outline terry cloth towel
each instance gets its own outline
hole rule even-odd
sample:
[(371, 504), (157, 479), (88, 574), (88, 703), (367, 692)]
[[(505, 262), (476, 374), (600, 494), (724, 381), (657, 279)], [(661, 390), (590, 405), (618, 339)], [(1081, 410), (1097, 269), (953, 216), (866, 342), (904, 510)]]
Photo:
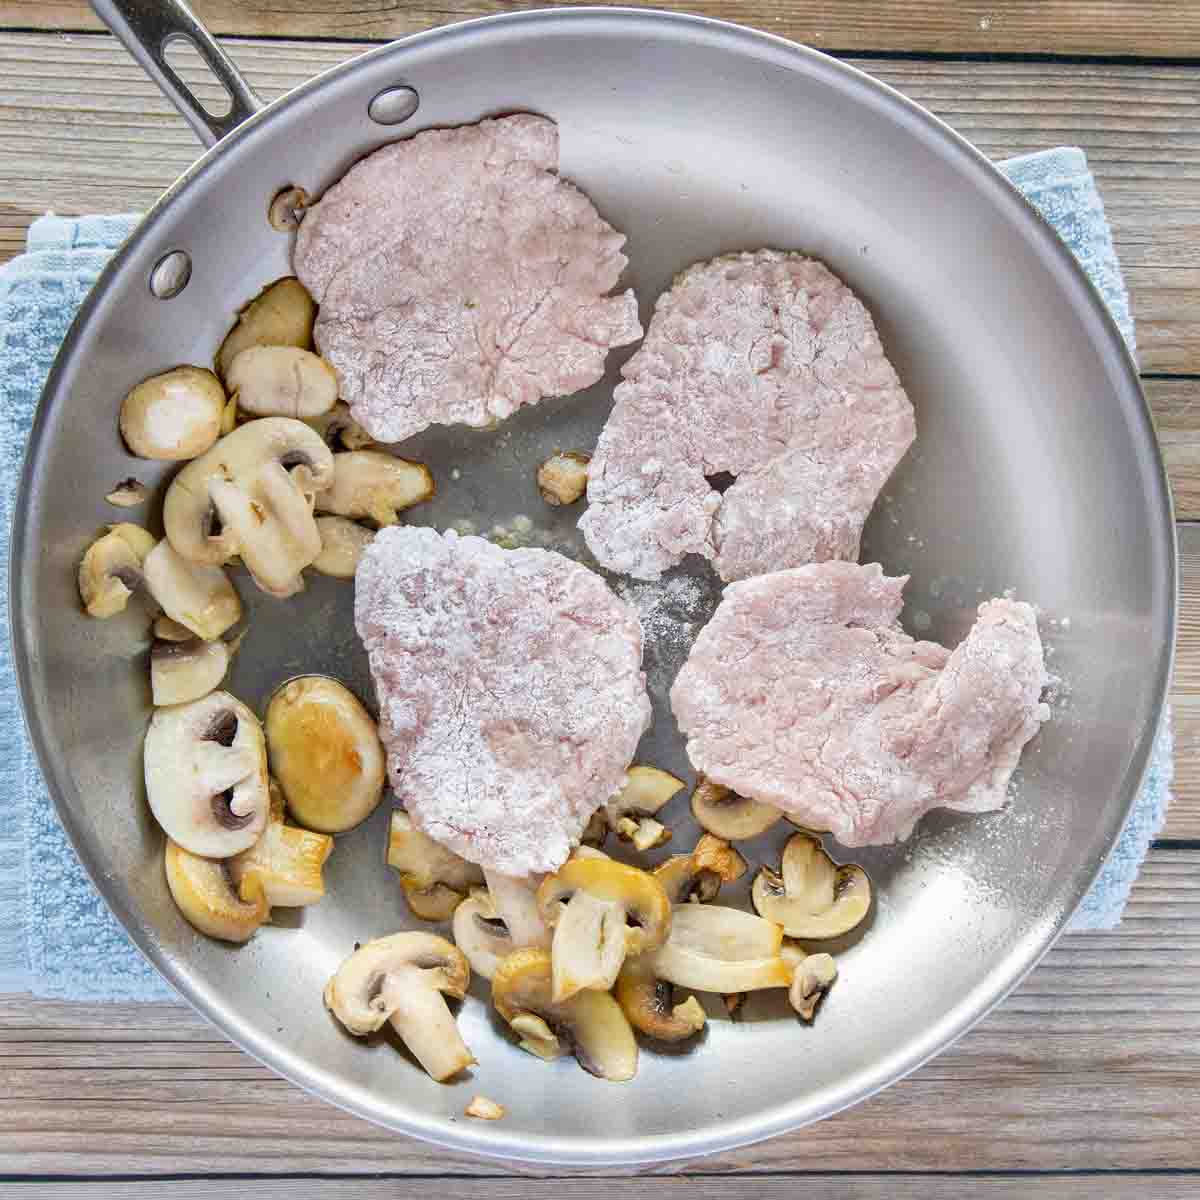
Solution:
[[(163, 1000), (175, 995), (123, 933), (91, 885), (60, 828), (25, 735), (14, 685), (7, 637), (0, 648), (0, 767), (8, 794), (17, 798), (15, 818), (0, 828), (0, 991), (30, 991), (39, 996), (91, 1000)], [(7, 629), (8, 536), (14, 492), (27, 431), (47, 373), (73, 316), (109, 256), (136, 224), (136, 216), (38, 219), (29, 232), (28, 253), (0, 270), (0, 417), (4, 421), (3, 457), (0, 461), (0, 535), (4, 577), (0, 591)], [(1082, 151), (1064, 147), (1002, 163), (1001, 169), (1048, 219), (1082, 263), (1108, 305), (1132, 350), (1134, 334), (1127, 298), (1099, 195)], [(1163, 720), (1146, 783), (1113, 855), (1074, 919), (1074, 929), (1101, 929), (1116, 926), (1150, 842), (1161, 827), (1169, 800), (1172, 764), (1169, 720)]]

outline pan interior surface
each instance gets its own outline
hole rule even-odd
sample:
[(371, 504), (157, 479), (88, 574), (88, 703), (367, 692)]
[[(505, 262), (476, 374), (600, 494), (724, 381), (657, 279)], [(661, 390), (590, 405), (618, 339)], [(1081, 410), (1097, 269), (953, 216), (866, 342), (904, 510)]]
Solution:
[[(276, 103), (203, 160), (138, 232), (82, 315), (49, 387), (31, 445), (15, 541), (14, 638), (30, 725), (67, 830), (117, 915), (179, 990), (250, 1052), (323, 1097), (397, 1129), (477, 1153), (587, 1165), (689, 1156), (745, 1143), (829, 1114), (893, 1080), (951, 1041), (1034, 965), (1101, 865), (1135, 793), (1161, 709), (1173, 642), (1174, 560), (1169, 501), (1137, 378), (1100, 304), (1048, 230), (977, 156), (925, 114), (850, 68), (770, 38), (696, 19), (597, 10), (492, 19), (421, 36), (367, 55)], [(725, 252), (771, 245), (824, 259), (866, 302), (917, 411), (918, 439), (871, 517), (862, 559), (910, 576), (905, 619), (909, 631), (957, 642), (980, 601), (1007, 591), (1039, 605), (1055, 686), (1052, 720), (1025, 753), (1013, 803), (997, 815), (929, 817), (908, 844), (853, 855), (869, 869), (879, 899), (867, 934), (839, 956), (840, 978), (813, 1027), (800, 1026), (779, 996), (754, 996), (736, 1024), (716, 1005), (699, 1045), (670, 1055), (643, 1047), (637, 1080), (621, 1086), (524, 1054), (505, 1036), (476, 985), (459, 1022), (480, 1063), (456, 1086), (435, 1085), (396, 1047), (350, 1039), (322, 1007), (322, 985), (354, 944), (413, 924), (384, 856), (388, 802), (363, 826), (337, 839), (322, 904), (282, 918), (238, 950), (200, 938), (175, 911), (162, 878), (162, 841), (141, 794), (140, 744), (149, 710), (144, 610), (99, 624), (79, 615), (74, 568), (97, 528), (118, 518), (102, 497), (131, 473), (161, 489), (170, 473), (128, 455), (117, 438), (117, 406), (132, 383), (181, 362), (208, 364), (237, 307), (289, 268), (290, 242), (266, 223), (268, 200), (288, 183), (318, 194), (359, 157), (399, 135), (520, 109), (550, 115), (561, 127), (562, 170), (628, 238), (628, 275), (646, 322), (655, 298), (686, 265)], [(577, 509), (549, 510), (537, 496), (533, 469), (551, 450), (594, 445), (625, 352), (613, 354), (607, 378), (585, 393), (529, 409), (493, 432), (435, 429), (404, 445), (404, 454), (428, 461), (439, 483), (437, 500), (410, 515), (439, 529), (467, 520), (484, 532), (528, 515), (543, 544), (578, 554)], [(328, 672), (374, 701), (352, 620), (352, 584), (313, 576), (305, 593), (282, 603), (261, 595), (239, 574), (250, 630), (227, 686), (260, 713), (274, 687), (296, 673)], [(692, 779), (665, 697), (678, 657), (663, 649), (648, 664), (656, 720), (638, 757)], [(395, 129), (372, 123), (367, 106), (382, 89), (403, 84), (420, 93), (418, 115)], [(146, 284), (154, 264), (172, 248), (190, 253), (192, 280), (177, 298), (157, 301)], [(494, 1125), (462, 1120), (463, 1106), (478, 1092), (505, 1104), (508, 1116)], [(680, 851), (695, 837), (683, 796), (667, 812)], [(753, 862), (776, 856), (784, 834), (748, 844)], [(716, 592), (707, 568), (690, 568), (712, 608)], [(645, 606), (658, 598), (626, 583), (619, 586)]]

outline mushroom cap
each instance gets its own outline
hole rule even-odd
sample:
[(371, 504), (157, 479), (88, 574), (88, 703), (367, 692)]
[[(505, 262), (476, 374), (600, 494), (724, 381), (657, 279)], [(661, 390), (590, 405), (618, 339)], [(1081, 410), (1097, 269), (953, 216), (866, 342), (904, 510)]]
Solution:
[(470, 979), (470, 966), (462, 952), (445, 938), (424, 932), (406, 931), (369, 941), (361, 946), (344, 961), (326, 986), (324, 997), (326, 1005), (351, 1033), (361, 1036), (379, 1030), (395, 1010), (391, 990), (384, 985), (388, 975), (402, 968), (415, 967), (421, 971), (423, 981), (429, 987), (457, 1000), (465, 995)]
[(88, 615), (102, 619), (110, 617), (124, 610), (130, 597), (143, 580), (143, 562), (154, 541), (153, 536), (140, 527), (130, 523), (121, 523), (109, 527), (108, 531), (92, 543), (83, 556), (78, 572), (78, 584), (80, 595)]
[(194, 928), (211, 937), (237, 943), (246, 942), (270, 915), (269, 903), (261, 886), (250, 887), (242, 895), (237, 892), (222, 862), (192, 854), (168, 837), (165, 848), (164, 863), (169, 890), (182, 914)]
[(191, 703), (160, 708), (153, 714), (144, 744), (144, 772), (148, 798), (153, 814), (168, 836), (193, 854), (218, 859), (229, 857), (253, 845), (266, 825), (270, 806), (265, 747), (261, 726), (252, 711), (229, 693), (217, 691)]
[(654, 816), (680, 791), (686, 786), (683, 781), (658, 768), (642, 764), (634, 764), (627, 770), (625, 782), (620, 791), (603, 806), (613, 828), (620, 818), (630, 816)]
[(755, 878), (751, 893), (753, 905), (761, 916), (782, 926), (787, 936), (818, 940), (841, 936), (858, 926), (867, 915), (871, 901), (871, 888), (865, 869), (855, 864), (835, 865), (819, 839), (808, 833), (797, 833), (790, 838), (783, 851), (780, 874), (764, 866)]
[(513, 943), (487, 892), (482, 889), (474, 889), (469, 896), (456, 906), (453, 913), (453, 933), (455, 943), (466, 956), (474, 974), (491, 981), (500, 962), (514, 951)]
[(262, 345), (311, 347), (313, 327), (316, 315), (316, 305), (310, 294), (297, 278), (288, 275), (268, 285), (239, 312), (237, 320), (225, 338), (217, 354), (215, 363), (218, 373), (223, 376), (239, 353), (250, 346)]
[(397, 524), (399, 512), (431, 497), (436, 489), (433, 476), (424, 464), (412, 462), (382, 451), (360, 450), (333, 454), (334, 471), (332, 485), (317, 497), (316, 506), (319, 511), (354, 519), (367, 518), (382, 526)]
[(310, 565), (319, 573), (337, 578), (348, 579), (354, 578), (362, 554), (374, 539), (375, 532), (344, 517), (332, 515), (317, 517), (315, 522), (321, 541), (321, 551)]
[(407, 813), (396, 809), (391, 816), (386, 862), (400, 872), (400, 881), (410, 908), (418, 918), (429, 920), (444, 920), (450, 918), (470, 887), (483, 884), (483, 871), (475, 864), (470, 863), (414, 827)]
[(291, 680), (276, 691), (269, 702), (266, 717), (266, 734), (272, 770), (281, 787), (293, 816), (304, 826), (326, 833), (341, 833), (355, 826), (372, 813), (382, 797), (386, 766), (384, 753), (374, 721), (359, 700), (342, 683), (324, 676), (308, 675)]
[(227, 671), (231, 658), (229, 647), (220, 640), (206, 641), (193, 636), (188, 641), (155, 640), (150, 651), (152, 699), (155, 706), (175, 705), (201, 698), (219, 686)]
[(837, 978), (837, 968), (834, 959), (827, 952), (804, 957), (796, 966), (792, 982), (789, 988), (789, 1003), (803, 1020), (811, 1022), (825, 995)]
[(348, 405), (340, 401), (329, 412), (318, 417), (308, 419), (307, 423), (320, 434), (333, 453), (375, 448), (377, 444), (354, 418), (351, 413)]
[(171, 483), (164, 502), (163, 519), (167, 537), (176, 551), (189, 561), (217, 566), (242, 549), (229, 531), (211, 534), (214, 510), (211, 484), (214, 479), (236, 484), (246, 491), (268, 463), (280, 463), (301, 493), (308, 495), (326, 489), (333, 481), (333, 455), (318, 434), (302, 421), (284, 417), (268, 417), (248, 422), (222, 437), (209, 451), (183, 468)]
[(190, 562), (178, 553), (167, 539), (163, 539), (147, 554), (143, 565), (146, 586), (155, 600), (169, 617), (192, 631), (197, 636), (209, 641), (218, 637), (241, 617), (242, 609), (239, 596), (222, 568)]
[(728, 788), (704, 777), (700, 777), (691, 799), (692, 812), (698, 823), (708, 832), (727, 841), (744, 840), (760, 835), (773, 827), (783, 816), (777, 808), (739, 795)]
[(656, 977), (646, 956), (626, 960), (616, 982), (614, 996), (632, 1027), (646, 1035), (666, 1043), (678, 1043), (700, 1032), (706, 1024), (706, 1013), (694, 996), (689, 996), (685, 1002), (675, 1003), (673, 985)]
[(690, 854), (673, 856), (657, 866), (652, 873), (664, 888), (673, 906), (677, 906), (694, 898), (703, 904), (715, 899), (723, 883), (736, 881), (748, 869), (745, 860), (727, 841), (705, 833)]
[(530, 1037), (527, 1019), (531, 1017), (542, 1023), (557, 1039), (570, 1045), (583, 1069), (599, 1077), (615, 1081), (630, 1080), (636, 1073), (638, 1051), (632, 1028), (617, 1002), (606, 992), (582, 991), (559, 1003), (552, 1001), (552, 966), (550, 954), (541, 948), (527, 947), (516, 951), (499, 964), (492, 980), (492, 999), (497, 1012), (515, 1031), (525, 1034), (524, 1047), (538, 1054), (537, 1042)]
[(331, 410), (336, 402), (338, 390), (337, 376), (331, 365), (318, 355), (306, 349), (292, 346), (253, 346), (242, 350), (233, 359), (225, 376), (231, 392), (237, 393), (239, 407), (245, 412), (258, 416), (283, 416), (304, 419), (317, 417)]
[(120, 431), (129, 449), (140, 457), (154, 460), (177, 461), (193, 458), (206, 452), (219, 437), (222, 413), (226, 402), (225, 392), (216, 376), (207, 369), (185, 365), (154, 376), (137, 385), (124, 397), (119, 416)]
[(271, 907), (299, 907), (317, 903), (324, 895), (323, 865), (334, 848), (333, 837), (285, 824), (283, 798), (276, 781), (270, 780), (270, 810), (267, 826), (252, 847), (227, 860), (229, 874), (241, 893), (261, 888)]
[(538, 888), (537, 901), (542, 918), (552, 928), (561, 914), (560, 901), (582, 890), (596, 900), (614, 903), (639, 924), (626, 929), (626, 953), (635, 955), (662, 945), (666, 940), (671, 928), (671, 903), (662, 885), (649, 873), (610, 858), (572, 858), (553, 875), (546, 878)]

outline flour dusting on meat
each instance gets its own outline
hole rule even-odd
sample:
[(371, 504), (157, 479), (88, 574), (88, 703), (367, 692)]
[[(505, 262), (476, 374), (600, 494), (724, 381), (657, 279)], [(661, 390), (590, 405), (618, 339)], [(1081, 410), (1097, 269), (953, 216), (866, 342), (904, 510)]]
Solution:
[(558, 175), (558, 130), (552, 121), (534, 115), (515, 115), (455, 129), (426, 131), (377, 151), (358, 163), (305, 214), (293, 255), (296, 273), (320, 305), (314, 335), (318, 349), (336, 368), (342, 394), (354, 416), (377, 441), (398, 442), (433, 424), (487, 425), (545, 397), (571, 394), (601, 378), (609, 348), (630, 343), (642, 335), (633, 292), (609, 296), (628, 260), (620, 252), (626, 238), (601, 219), (588, 198)]
[[(863, 524), (879, 492), (916, 435), (912, 407), (885, 355), (867, 308), (823, 264), (796, 254), (764, 250), (724, 257), (688, 268), (658, 301), (644, 343), (624, 366), (611, 413), (589, 468), (588, 508), (579, 524), (597, 561), (612, 570), (651, 580), (692, 552), (711, 559), (724, 580), (733, 580), (814, 561), (857, 559)], [(719, 476), (737, 477), (723, 492)]]
[(388, 752), (389, 779), (416, 826), (471, 861), (509, 876), (552, 871), (562, 864), (594, 810), (617, 792), (651, 714), (641, 664), (642, 638), (637, 616), (595, 573), (557, 554), (537, 549), (503, 550), (479, 538), (412, 527), (382, 529), (363, 556), (356, 577), (355, 614), (357, 630), (366, 647), (380, 705), (380, 733)]
[(811, 828), (830, 830), (844, 845), (885, 844), (908, 836), (917, 820), (934, 806), (979, 813), (1001, 807), (1022, 749), (1050, 714), (1040, 697), (1048, 682), (1034, 608), (1028, 604), (1001, 598), (981, 604), (976, 624), (955, 651), (907, 636), (898, 623), (906, 577), (887, 578), (878, 565), (827, 563), (784, 571), (729, 585), (713, 619), (702, 630), (671, 692), (672, 705), (695, 768), (739, 793), (780, 807)]

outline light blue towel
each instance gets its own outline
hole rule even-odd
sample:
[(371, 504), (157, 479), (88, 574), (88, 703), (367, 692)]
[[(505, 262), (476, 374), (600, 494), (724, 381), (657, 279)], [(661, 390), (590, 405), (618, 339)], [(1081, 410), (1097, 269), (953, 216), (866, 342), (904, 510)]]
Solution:
[[(174, 994), (125, 936), (92, 887), (61, 830), (26, 739), (11, 676), (10, 650), (6, 638), (0, 648), (0, 765), (8, 795), (17, 797), (15, 819), (0, 825), (0, 991), (31, 991), (40, 996), (93, 1000), (170, 999)], [(42, 384), (73, 315), (110, 254), (136, 224), (136, 217), (41, 218), (30, 229), (27, 254), (0, 270), (0, 418), (4, 423), (0, 469), (0, 530), (4, 577), (0, 594), (7, 629), (7, 540), (16, 480), (25, 437)], [(1098, 193), (1081, 150), (1066, 148), (1030, 155), (1004, 164), (1002, 169), (1046, 216), (1077, 255), (1108, 304), (1132, 350), (1134, 333), (1127, 298)], [(1116, 926), (1150, 842), (1162, 825), (1168, 804), (1172, 765), (1169, 720), (1164, 720), (1145, 787), (1108, 865), (1076, 916), (1074, 928), (1098, 929)]]

